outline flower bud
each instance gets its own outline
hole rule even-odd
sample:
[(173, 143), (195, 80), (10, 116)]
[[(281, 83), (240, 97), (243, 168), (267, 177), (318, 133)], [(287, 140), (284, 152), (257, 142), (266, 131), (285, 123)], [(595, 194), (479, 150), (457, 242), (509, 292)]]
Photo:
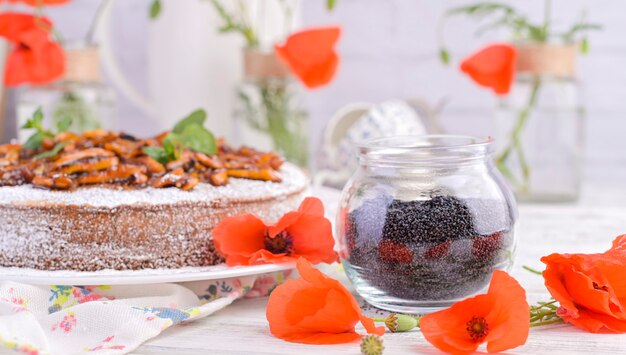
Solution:
[(375, 335), (368, 335), (363, 338), (361, 345), (361, 353), (364, 355), (382, 355), (384, 349), (383, 342), (381, 338)]
[(406, 315), (400, 314), (395, 314), (391, 313), (385, 320), (385, 323), (388, 329), (392, 332), (405, 332), (414, 329), (418, 324), (418, 320), (414, 317)]

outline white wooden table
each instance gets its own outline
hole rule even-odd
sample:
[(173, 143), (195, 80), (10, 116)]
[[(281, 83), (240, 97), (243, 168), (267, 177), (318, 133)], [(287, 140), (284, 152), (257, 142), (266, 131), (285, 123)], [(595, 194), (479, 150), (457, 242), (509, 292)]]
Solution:
[[(586, 185), (582, 199), (576, 204), (550, 205), (520, 205), (520, 227), (518, 231), (518, 254), (513, 274), (527, 290), (529, 301), (547, 300), (550, 296), (543, 286), (543, 279), (520, 268), (523, 264), (542, 270), (540, 257), (553, 252), (600, 252), (609, 248), (614, 237), (626, 233), (626, 185), (621, 187), (596, 185)], [(172, 327), (156, 338), (146, 343), (133, 353), (140, 354), (360, 354), (359, 343), (335, 345), (304, 345), (285, 342), (270, 335), (265, 315), (267, 298), (239, 301), (212, 316), (188, 324)], [(604, 334), (590, 334), (564, 324), (532, 328), (527, 344), (508, 353), (515, 354), (626, 354), (626, 335)], [(425, 341), (418, 329), (408, 333), (384, 334), (385, 354), (438, 354), (437, 350)], [(331, 268), (332, 276), (342, 279), (347, 286), (348, 282), (335, 268)], [(320, 194), (332, 198), (332, 193), (326, 190)]]

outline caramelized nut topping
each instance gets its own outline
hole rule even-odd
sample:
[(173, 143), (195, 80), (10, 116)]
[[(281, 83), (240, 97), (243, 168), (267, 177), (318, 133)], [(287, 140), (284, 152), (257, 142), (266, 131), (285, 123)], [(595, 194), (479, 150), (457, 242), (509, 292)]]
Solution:
[[(0, 186), (11, 186), (31, 184), (41, 188), (60, 190), (70, 190), (87, 185), (99, 185), (107, 187), (141, 188), (150, 186), (157, 188), (174, 187), (184, 190), (191, 190), (201, 182), (219, 186), (227, 185), (230, 178), (238, 178), (280, 182), (281, 179), (277, 171), (284, 161), (274, 153), (260, 152), (248, 147), (235, 149), (225, 144), (222, 138), (217, 141), (217, 154), (210, 155), (185, 149), (181, 151), (179, 159), (162, 164), (144, 152), (143, 147), (161, 147), (167, 132), (153, 138), (142, 140), (126, 134), (119, 134), (102, 130), (93, 130), (80, 135), (69, 132), (58, 133), (54, 138), (46, 138), (39, 149), (31, 150), (24, 149), (18, 144), (10, 144), (0, 145)], [(37, 155), (53, 150), (59, 143), (64, 145), (55, 155), (49, 154), (38, 159)]]

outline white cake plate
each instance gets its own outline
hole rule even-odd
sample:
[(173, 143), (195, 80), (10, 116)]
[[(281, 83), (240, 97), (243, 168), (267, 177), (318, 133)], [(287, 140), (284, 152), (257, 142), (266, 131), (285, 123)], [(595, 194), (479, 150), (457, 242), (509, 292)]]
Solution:
[(188, 267), (177, 269), (154, 269), (132, 270), (103, 270), (91, 272), (75, 271), (47, 271), (25, 268), (6, 268), (0, 267), (0, 281), (12, 281), (38, 285), (78, 285), (82, 286), (97, 285), (128, 285), (182, 282), (223, 279), (264, 274), (296, 268), (294, 262), (285, 264), (269, 264), (263, 265), (230, 267), (225, 265), (220, 265), (205, 267)]

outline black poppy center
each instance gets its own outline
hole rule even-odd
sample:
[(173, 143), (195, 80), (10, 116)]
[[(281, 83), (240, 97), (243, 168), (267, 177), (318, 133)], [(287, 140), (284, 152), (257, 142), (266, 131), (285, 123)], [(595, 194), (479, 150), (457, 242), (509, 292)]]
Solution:
[(269, 233), (266, 233), (265, 237), (264, 242), (265, 249), (269, 251), (274, 254), (283, 254), (290, 255), (293, 247), (292, 238), (286, 231), (282, 231), (274, 237), (270, 237)]
[(467, 324), (466, 329), (470, 337), (474, 341), (479, 341), (487, 335), (489, 331), (489, 327), (487, 322), (485, 318), (481, 317), (473, 316)]

